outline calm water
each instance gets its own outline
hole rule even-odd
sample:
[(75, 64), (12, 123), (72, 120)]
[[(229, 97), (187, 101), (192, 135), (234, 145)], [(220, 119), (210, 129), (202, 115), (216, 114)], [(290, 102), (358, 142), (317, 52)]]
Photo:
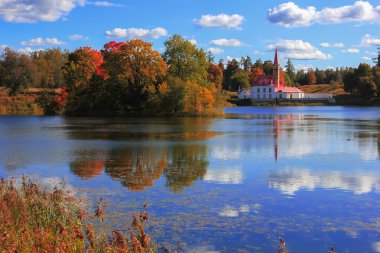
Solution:
[(116, 227), (120, 226), (130, 210), (140, 210), (144, 203), (148, 202), (152, 225), (148, 228), (155, 240), (162, 243), (181, 242), (188, 252), (275, 252), (279, 236), (285, 237), (289, 252), (327, 252), (332, 244), (338, 252), (380, 252), (380, 108), (330, 107), (299, 107), (261, 108), (245, 107), (227, 109), (225, 118), (208, 119), (200, 118), (168, 119), (123, 119), (40, 117), (0, 117), (0, 177), (18, 176), (25, 173), (47, 185), (58, 183), (62, 179), (80, 195), (92, 201), (101, 196), (109, 203), (109, 209)]

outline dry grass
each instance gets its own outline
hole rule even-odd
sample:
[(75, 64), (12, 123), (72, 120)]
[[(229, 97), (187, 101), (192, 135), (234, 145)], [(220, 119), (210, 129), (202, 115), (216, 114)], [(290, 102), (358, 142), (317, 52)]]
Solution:
[(8, 90), (4, 89), (5, 88), (0, 88), (0, 115), (43, 115), (43, 109), (37, 104), (38, 96), (36, 95), (25, 95), (19, 94), (15, 96), (8, 96)]
[(100, 199), (93, 217), (87, 216), (81, 200), (67, 193), (65, 189), (56, 188), (52, 191), (43, 190), (36, 184), (23, 177), (22, 181), (18, 186), (14, 179), (7, 180), (1, 179), (0, 184), (0, 252), (123, 252), (136, 253), (157, 252), (149, 236), (144, 229), (144, 224), (148, 222), (148, 214), (144, 211), (137, 215), (132, 212), (132, 223), (128, 227), (128, 235), (116, 230), (108, 236), (104, 230), (95, 231), (92, 224), (87, 219), (96, 217), (102, 225), (105, 214), (105, 206)]
[(329, 93), (334, 95), (338, 95), (347, 94), (344, 90), (343, 85), (335, 84), (320, 84), (316, 85), (306, 85), (298, 87), (304, 92), (307, 93)]

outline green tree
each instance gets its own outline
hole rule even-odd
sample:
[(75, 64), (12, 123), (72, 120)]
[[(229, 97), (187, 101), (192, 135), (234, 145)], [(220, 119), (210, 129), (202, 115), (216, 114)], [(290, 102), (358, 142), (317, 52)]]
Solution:
[(225, 90), (229, 90), (232, 88), (232, 84), (231, 82), (234, 75), (241, 70), (239, 66), (239, 62), (235, 59), (229, 61), (223, 74), (224, 77), (223, 82), (223, 87)]
[(268, 60), (266, 61), (264, 61), (262, 68), (266, 76), (267, 75), (272, 75), (273, 73), (273, 65), (272, 61)]
[(163, 54), (163, 58), (169, 66), (169, 74), (174, 77), (178, 77), (184, 80), (188, 80), (195, 81), (202, 85), (207, 85), (207, 71), (209, 64), (207, 61), (206, 54), (203, 49), (198, 49), (189, 41), (183, 39), (181, 35), (176, 34), (171, 37), (164, 43), (165, 47), (165, 50)]
[(285, 74), (286, 72), (285, 80), (288, 86), (294, 86), (296, 83), (297, 76), (296, 75), (294, 66), (290, 59), (288, 59), (287, 64), (285, 66)]

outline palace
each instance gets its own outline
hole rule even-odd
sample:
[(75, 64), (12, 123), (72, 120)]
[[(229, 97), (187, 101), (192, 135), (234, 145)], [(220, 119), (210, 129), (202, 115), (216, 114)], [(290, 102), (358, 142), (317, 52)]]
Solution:
[(317, 100), (319, 101), (326, 100), (330, 102), (334, 102), (333, 96), (330, 94), (306, 94), (301, 90), (296, 87), (285, 86), (286, 84), (281, 76), (281, 68), (279, 63), (278, 52), (276, 47), (274, 62), (273, 67), (273, 75), (266, 75), (262, 76), (255, 81), (251, 85), (251, 90), (243, 89), (239, 89), (238, 94), (238, 99), (251, 99), (252, 102), (259, 101), (288, 100)]

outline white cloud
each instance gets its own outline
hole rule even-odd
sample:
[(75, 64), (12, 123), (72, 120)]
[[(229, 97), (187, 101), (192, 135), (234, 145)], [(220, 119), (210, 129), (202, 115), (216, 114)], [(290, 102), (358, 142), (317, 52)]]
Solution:
[(325, 8), (319, 11), (315, 7), (311, 6), (306, 8), (302, 8), (292, 2), (284, 3), (274, 7), (273, 9), (269, 9), (268, 14), (268, 20), (272, 23), (278, 24), (286, 27), (307, 26), (314, 23), (327, 24), (349, 22), (371, 22), (378, 23), (380, 20), (380, 6), (374, 6), (367, 1), (357, 1), (352, 5), (348, 5), (336, 8)]
[(359, 49), (349, 48), (350, 49), (343, 50), (340, 52), (354, 54), (360, 53), (360, 50)]
[(361, 60), (364, 61), (372, 61), (372, 58), (368, 57), (361, 57)]
[(207, 51), (211, 52), (213, 54), (223, 54), (224, 52), (224, 50), (223, 49), (210, 47), (210, 48), (207, 49)]
[(300, 70), (309, 71), (307, 70), (312, 69), (314, 68), (313, 65), (309, 64), (298, 64), (296, 65), (295, 66), (295, 70), (299, 71)]
[(361, 46), (365, 47), (374, 46), (380, 46), (380, 38), (376, 38), (370, 35), (371, 34), (366, 34), (363, 38), (361, 42)]
[(322, 52), (313, 46), (309, 43), (302, 40), (281, 40), (283, 39), (279, 40), (277, 44), (272, 44), (267, 47), (268, 50), (273, 50), (277, 47), (280, 52), (282, 52), (279, 57), (286, 58), (287, 58), (299, 60), (305, 60), (330, 59), (333, 57), (329, 54), (326, 54)]
[(56, 38), (48, 38), (44, 39), (40, 37), (38, 38), (32, 39), (28, 41), (23, 41), (22, 40), (21, 45), (26, 46), (43, 46), (58, 45), (62, 45), (66, 44), (64, 42), (59, 40)]
[(89, 37), (81, 35), (82, 34), (73, 34), (72, 36), (71, 34), (68, 38), (71, 40), (89, 40)]
[(218, 40), (214, 40), (210, 41), (210, 44), (218, 46), (228, 46), (237, 47), (242, 46), (242, 45), (241, 41), (240, 41), (236, 39), (216, 39)]
[(195, 39), (191, 39), (189, 40), (193, 45), (197, 45), (197, 41)]
[(305, 189), (311, 191), (317, 189), (315, 188), (348, 190), (353, 192), (354, 194), (359, 195), (374, 191), (379, 193), (380, 187), (380, 175), (377, 173), (346, 173), (338, 171), (313, 171), (306, 169), (288, 169), (281, 171), (275, 171), (270, 173), (268, 183), (269, 187), (272, 188), (277, 189), (283, 193), (289, 195), (294, 195), (298, 190)]
[(260, 55), (264, 54), (264, 53), (258, 50), (256, 50), (252, 53), (255, 55)]
[(34, 49), (30, 47), (26, 47), (24, 48), (20, 48), (16, 51), (26, 54), (30, 54), (34, 52), (43, 51), (43, 49), (42, 48)]
[(240, 24), (244, 21), (244, 17), (240, 15), (236, 14), (231, 15), (223, 14), (224, 13), (217, 15), (204, 15), (199, 19), (194, 19), (193, 22), (198, 25), (202, 27), (211, 28), (232, 28), (241, 29)]
[(240, 184), (242, 183), (244, 178), (242, 170), (240, 167), (236, 167), (238, 168), (222, 169), (209, 169), (203, 179), (204, 181), (209, 182), (221, 184)]
[(149, 30), (150, 29), (137, 28), (130, 28), (126, 29), (122, 28), (116, 28), (111, 31), (106, 31), (105, 35), (109, 38), (113, 37), (118, 38), (151, 38), (156, 39), (165, 36), (167, 36), (168, 33), (166, 29), (159, 27)]
[(10, 47), (8, 45), (4, 44), (0, 44), (0, 50), (4, 50), (5, 48)]
[(324, 42), (326, 43), (321, 43), (320, 46), (328, 48), (328, 47), (332, 47), (343, 48), (344, 46), (344, 44), (342, 43), (328, 43)]
[(9, 22), (22, 23), (32, 23), (40, 21), (55, 21), (64, 17), (78, 5), (82, 6), (86, 4), (84, 0), (48, 0), (50, 1), (42, 0), (2, 0), (0, 3), (0, 13), (5, 21)]
[(123, 5), (112, 3), (113, 2), (103, 1), (97, 1), (93, 2), (86, 2), (86, 4), (91, 5), (102, 7), (120, 7)]

